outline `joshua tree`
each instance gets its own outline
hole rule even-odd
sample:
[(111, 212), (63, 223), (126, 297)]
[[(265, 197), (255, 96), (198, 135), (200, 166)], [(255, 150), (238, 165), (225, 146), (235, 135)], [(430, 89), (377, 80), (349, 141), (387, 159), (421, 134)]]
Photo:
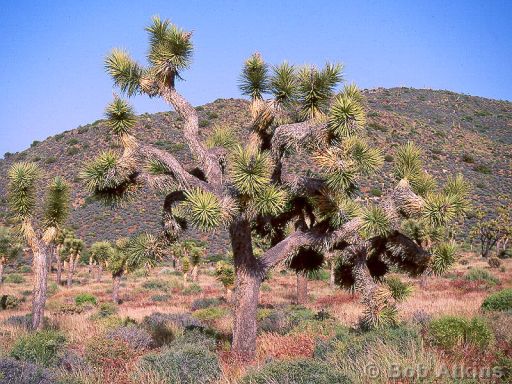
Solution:
[(231, 299), (231, 292), (234, 286), (235, 282), (235, 273), (234, 266), (224, 261), (220, 261), (216, 263), (215, 273), (216, 277), (222, 284), (224, 286), (226, 298), (229, 300)]
[(3, 274), (4, 266), (11, 261), (15, 259), (19, 252), (21, 248), (16, 238), (12, 232), (10, 228), (4, 226), (0, 226), (0, 285), (3, 280)]
[(67, 216), (69, 195), (68, 186), (62, 178), (56, 177), (50, 184), (45, 203), (44, 218), (39, 228), (34, 226), (34, 214), (36, 206), (36, 184), (40, 170), (34, 163), (15, 163), (10, 169), (8, 175), (9, 181), (8, 198), (11, 209), (19, 222), (19, 230), (33, 252), (33, 266), (34, 278), (32, 312), (32, 325), (35, 330), (43, 327), (44, 309), (46, 300), (48, 268), (49, 258), (52, 252), (51, 248), (56, 235)]
[(57, 234), (54, 240), (55, 247), (56, 261), (56, 283), (61, 286), (62, 282), (62, 276), (63, 262), (65, 259), (65, 255), (63, 254), (64, 244), (65, 240), (69, 238), (74, 238), (74, 233), (68, 229), (64, 228), (58, 230)]
[(100, 283), (103, 271), (103, 266), (107, 261), (107, 260), (111, 259), (112, 255), (114, 249), (111, 243), (107, 241), (102, 241), (93, 243), (90, 249), (90, 256), (93, 262), (97, 266), (96, 275), (96, 281)]
[(108, 269), (112, 274), (113, 281), (112, 300), (116, 303), (120, 303), (119, 292), (121, 280), (124, 274), (142, 268), (148, 268), (153, 266), (162, 256), (161, 242), (154, 236), (147, 234), (142, 234), (135, 237), (118, 239), (114, 247), (110, 248), (106, 245), (105, 255), (109, 255), (106, 265)]
[(193, 240), (187, 240), (175, 243), (172, 247), (172, 253), (177, 259), (181, 261), (181, 268), (184, 275), (184, 281), (186, 282), (188, 278), (188, 273), (190, 272), (190, 268), (192, 267), (191, 274), (192, 281), (198, 281), (198, 269), (201, 259), (204, 255), (204, 247), (197, 242)]
[[(411, 143), (399, 150), (395, 173), (398, 183), (375, 204), (357, 189), (358, 178), (370, 176), (383, 165), (383, 156), (379, 150), (368, 145), (364, 138), (365, 106), (361, 92), (353, 85), (336, 94), (337, 87), (342, 80), (340, 64), (328, 64), (322, 69), (309, 66), (298, 68), (286, 63), (270, 68), (257, 53), (244, 63), (240, 83), (243, 94), (250, 97), (251, 133), (244, 145), (235, 145), (229, 140), (218, 140), (218, 134), (204, 143), (200, 140), (198, 112), (176, 89), (177, 82), (190, 65), (192, 53), (192, 34), (156, 17), (146, 29), (149, 35), (148, 67), (139, 65), (125, 51), (115, 50), (107, 57), (105, 65), (115, 84), (128, 96), (144, 93), (151, 97), (161, 97), (176, 110), (183, 122), (183, 137), (198, 165), (189, 171), (170, 153), (152, 146), (136, 138), (137, 119), (128, 103), (116, 96), (106, 111), (109, 127), (124, 149), (123, 153), (105, 152), (85, 166), (82, 176), (89, 191), (110, 203), (117, 203), (141, 190), (140, 186), (146, 184), (166, 194), (163, 203), (164, 231), (169, 241), (174, 242), (188, 225), (205, 231), (225, 227), (230, 235), (236, 278), (232, 349), (243, 359), (254, 358), (256, 338), (256, 317), (260, 286), (268, 271), (281, 262), (305, 250), (320, 254), (335, 249), (346, 252), (346, 262), (371, 300), (375, 292), (372, 275), (385, 274), (391, 264), (406, 267), (412, 272), (420, 273), (437, 260), (400, 229), (403, 218), (421, 218), (436, 226), (445, 226), (463, 213), (466, 184), (459, 178), (450, 180), (444, 190), (438, 190), (432, 177), (422, 170), (418, 149)], [(290, 165), (290, 156), (299, 151), (310, 157), (303, 172), (298, 173)], [(254, 256), (253, 236), (266, 239), (269, 246), (260, 256)], [(263, 99), (268, 93), (273, 98)]]
[(67, 267), (67, 288), (72, 286), (73, 277), (80, 258), (80, 256), (84, 246), (83, 240), (73, 237), (69, 237), (64, 240), (62, 251), (62, 255), (68, 258), (66, 259)]

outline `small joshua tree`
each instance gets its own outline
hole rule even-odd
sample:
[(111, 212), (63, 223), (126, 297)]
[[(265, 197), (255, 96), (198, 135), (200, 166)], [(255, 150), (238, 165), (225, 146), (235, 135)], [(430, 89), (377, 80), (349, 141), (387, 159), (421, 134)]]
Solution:
[(56, 283), (61, 286), (62, 282), (62, 277), (63, 263), (65, 260), (66, 256), (63, 251), (64, 249), (64, 244), (67, 238), (74, 238), (74, 233), (68, 229), (64, 228), (58, 230), (56, 236), (54, 240), (55, 248), (56, 270)]
[(81, 253), (84, 247), (84, 244), (82, 240), (74, 237), (65, 238), (63, 245), (62, 254), (66, 257), (67, 271), (67, 287), (72, 287), (73, 278), (76, 268), (79, 262)]
[(93, 262), (96, 266), (96, 281), (100, 283), (103, 271), (103, 266), (107, 261), (107, 260), (111, 259), (113, 251), (113, 247), (111, 243), (107, 241), (100, 241), (92, 244), (90, 251), (90, 256)]
[(181, 268), (184, 275), (184, 281), (186, 282), (188, 278), (188, 274), (190, 271), (191, 275), (192, 281), (197, 282), (198, 280), (198, 270), (201, 259), (204, 255), (204, 247), (197, 242), (193, 240), (186, 240), (184, 241), (175, 243), (172, 247), (172, 253), (174, 257), (181, 261)]
[(134, 237), (118, 239), (114, 247), (108, 249), (108, 245), (105, 251), (109, 257), (106, 263), (107, 269), (111, 272), (113, 280), (112, 299), (114, 303), (120, 303), (119, 293), (121, 281), (124, 274), (129, 273), (141, 268), (148, 268), (154, 266), (157, 261), (161, 259), (162, 255), (162, 250), (160, 241), (152, 235), (148, 234), (142, 234)]
[(231, 292), (234, 286), (235, 282), (235, 273), (234, 266), (224, 261), (220, 261), (216, 263), (215, 274), (218, 281), (220, 281), (224, 288), (226, 297), (229, 301), (231, 298)]
[(32, 325), (35, 330), (43, 327), (44, 309), (46, 301), (48, 266), (55, 237), (67, 216), (68, 211), (69, 195), (68, 186), (62, 178), (56, 177), (50, 184), (46, 198), (43, 222), (38, 228), (34, 226), (34, 217), (36, 206), (36, 189), (39, 170), (35, 164), (22, 162), (14, 164), (10, 169), (8, 175), (9, 180), (8, 197), (10, 207), (19, 223), (19, 230), (33, 252), (33, 269), (34, 277), (32, 311)]
[(4, 226), (0, 226), (0, 285), (3, 280), (3, 276), (4, 266), (15, 259), (21, 249), (21, 247), (16, 237), (12, 232), (10, 228)]
[[(145, 184), (164, 193), (163, 210), (164, 231), (168, 241), (175, 242), (188, 225), (206, 231), (225, 227), (230, 236), (236, 277), (232, 349), (242, 359), (253, 359), (256, 348), (256, 315), (261, 283), (270, 270), (287, 259), (302, 254), (322, 254), (335, 249), (345, 253), (343, 281), (350, 283), (349, 277), (356, 278), (368, 305), (373, 305), (378, 294), (373, 277), (383, 276), (393, 264), (405, 268), (412, 273), (421, 273), (437, 261), (435, 257), (402, 231), (401, 224), (404, 219), (421, 219), (433, 226), (447, 226), (464, 212), (467, 187), (461, 178), (451, 179), (444, 189), (438, 189), (432, 177), (422, 170), (418, 149), (411, 143), (399, 149), (395, 173), (397, 182), (375, 203), (358, 189), (358, 179), (371, 177), (383, 164), (382, 152), (368, 144), (364, 137), (365, 105), (363, 94), (354, 86), (346, 86), (341, 92), (337, 91), (342, 79), (342, 65), (328, 64), (322, 69), (309, 66), (298, 68), (286, 63), (270, 68), (258, 54), (251, 56), (243, 66), (240, 85), (243, 94), (250, 97), (251, 133), (244, 145), (225, 140), (227, 134), (218, 128), (205, 145), (200, 138), (198, 112), (176, 89), (177, 82), (190, 65), (193, 47), (190, 33), (157, 16), (146, 29), (149, 34), (148, 66), (139, 65), (125, 51), (115, 50), (107, 57), (105, 65), (115, 84), (127, 95), (145, 94), (151, 97), (160, 97), (174, 108), (183, 121), (183, 136), (198, 166), (188, 171), (172, 154), (136, 139), (137, 119), (129, 104), (117, 97), (107, 108), (108, 123), (113, 134), (124, 149), (122, 154), (107, 151), (86, 165), (82, 175), (88, 190), (109, 203), (117, 203), (131, 197)], [(291, 165), (294, 152), (302, 152), (310, 158), (300, 173)], [(260, 255), (255, 255), (253, 241), (256, 237), (266, 240), (268, 246)], [(375, 317), (382, 306), (381, 302), (368, 313)]]

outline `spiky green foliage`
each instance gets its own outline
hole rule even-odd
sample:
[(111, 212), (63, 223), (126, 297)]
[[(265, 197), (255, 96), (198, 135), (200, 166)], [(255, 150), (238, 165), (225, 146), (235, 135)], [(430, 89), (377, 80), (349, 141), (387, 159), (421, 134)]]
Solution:
[(263, 94), (267, 92), (269, 86), (268, 71), (268, 65), (263, 60), (259, 53), (255, 53), (250, 58), (245, 61), (239, 83), (240, 89), (244, 95), (250, 96), (253, 100), (262, 99)]
[(92, 244), (90, 250), (90, 254), (93, 260), (101, 265), (112, 257), (114, 251), (114, 247), (110, 242), (106, 241), (100, 241)]
[(327, 64), (322, 70), (318, 70), (315, 66), (305, 66), (299, 69), (297, 76), (298, 85), (297, 88), (297, 98), (301, 111), (301, 116), (304, 120), (317, 118), (323, 116), (326, 112), (331, 98), (337, 85), (342, 81), (342, 64)]
[(151, 234), (140, 234), (130, 239), (123, 250), (126, 256), (126, 261), (125, 266), (126, 270), (130, 272), (140, 268), (146, 268), (153, 267), (158, 260), (162, 259), (163, 253), (162, 245), (160, 240)]
[(287, 200), (287, 192), (271, 184), (261, 189), (253, 198), (252, 201), (256, 212), (262, 215), (276, 215), (282, 212), (285, 208)]
[(60, 227), (64, 222), (68, 215), (69, 209), (69, 187), (62, 177), (55, 177), (49, 187), (45, 205), (44, 222), (46, 227)]
[(236, 147), (238, 143), (238, 140), (234, 131), (231, 127), (224, 125), (215, 125), (208, 137), (206, 141), (206, 145), (208, 148), (221, 147), (228, 149), (232, 149)]
[(360, 232), (363, 237), (367, 239), (374, 237), (384, 237), (388, 235), (391, 229), (391, 225), (389, 217), (383, 209), (375, 205), (371, 205), (364, 209), (361, 215), (361, 222)]
[(120, 136), (126, 135), (130, 133), (136, 122), (136, 117), (130, 104), (116, 96), (112, 102), (107, 106), (105, 114), (107, 118), (107, 123), (110, 128), (115, 135)]
[(458, 200), (456, 196), (437, 192), (428, 194), (425, 200), (425, 205), (423, 209), (423, 214), (430, 224), (437, 227), (445, 226), (457, 217), (457, 209), (456, 204)]
[(212, 193), (199, 188), (195, 188), (185, 192), (186, 199), (177, 207), (175, 215), (181, 217), (185, 218), (195, 227), (202, 230), (211, 230), (219, 227), (222, 223), (223, 216), (221, 203), (217, 197)]
[(77, 255), (82, 251), (84, 247), (84, 243), (82, 239), (71, 237), (69, 237), (64, 239), (63, 245), (63, 249), (62, 251), (63, 255), (73, 255), (73, 256)]
[(193, 50), (193, 45), (190, 39), (192, 34), (184, 30), (171, 23), (168, 19), (162, 20), (159, 16), (152, 17), (152, 24), (145, 29), (149, 33), (150, 39), (150, 48), (148, 58), (154, 69), (157, 76), (164, 81), (170, 76), (179, 75), (179, 72), (190, 67)]
[(12, 165), (8, 174), (9, 183), (8, 188), (8, 199), (10, 207), (15, 214), (21, 218), (25, 218), (32, 215), (35, 207), (36, 188), (36, 184), (39, 174), (39, 169), (35, 163), (20, 162)]
[(338, 228), (350, 220), (360, 215), (362, 211), (360, 205), (352, 199), (349, 198), (345, 193), (333, 192), (329, 190), (323, 190), (319, 195), (312, 198), (312, 203), (315, 208), (317, 217), (319, 221), (328, 221), (333, 228)]
[(471, 188), (469, 183), (465, 180), (461, 174), (458, 174), (454, 176), (449, 176), (443, 188), (443, 194), (453, 197), (452, 203), (458, 216), (464, 215), (470, 207), (468, 198), (470, 193)]
[(126, 51), (119, 49), (115, 49), (105, 58), (105, 68), (108, 74), (112, 77), (114, 84), (120, 88), (122, 92), (127, 94), (129, 97), (141, 92), (140, 84), (140, 80), (143, 72), (140, 66), (135, 62), (133, 60)]
[(394, 173), (397, 179), (407, 179), (411, 180), (418, 176), (422, 172), (421, 151), (413, 142), (408, 142), (400, 147), (397, 151), (395, 156), (394, 167)]
[(150, 174), (155, 175), (162, 175), (171, 173), (170, 169), (166, 164), (161, 161), (157, 159), (149, 159), (145, 167), (145, 168)]
[(269, 89), (278, 104), (282, 104), (295, 99), (297, 92), (297, 80), (295, 67), (285, 62), (279, 66), (275, 66), (271, 69), (273, 73), (270, 79), (269, 85)]
[(262, 151), (246, 149), (239, 146), (233, 151), (230, 162), (229, 176), (234, 185), (240, 193), (245, 195), (254, 196), (269, 184), (272, 170), (272, 162), (270, 156), (267, 151)]
[(346, 154), (354, 163), (355, 170), (363, 175), (370, 175), (372, 174), (382, 167), (384, 161), (384, 157), (379, 149), (374, 147), (370, 147), (367, 142), (360, 138), (354, 137), (344, 139), (343, 143), (343, 147), (346, 152)]
[(332, 190), (337, 191), (348, 191), (353, 188), (357, 177), (357, 170), (355, 169), (353, 161), (348, 157), (346, 152), (341, 148), (329, 148), (317, 153), (313, 158), (316, 163), (321, 169), (326, 181), (327, 186)]
[(435, 275), (441, 275), (447, 271), (456, 261), (457, 250), (457, 246), (455, 242), (451, 241), (439, 243), (435, 246), (432, 252), (432, 258), (430, 263), (430, 267), (432, 271)]
[(335, 98), (330, 110), (328, 124), (329, 130), (336, 138), (340, 139), (345, 137), (349, 137), (354, 135), (363, 128), (366, 122), (366, 116), (361, 101), (342, 93)]
[(392, 296), (395, 301), (400, 302), (405, 300), (412, 293), (413, 289), (411, 285), (403, 282), (399, 277), (395, 276), (391, 276), (385, 279), (385, 283), (390, 291)]
[(119, 165), (119, 157), (115, 152), (109, 151), (105, 151), (96, 158), (87, 163), (80, 174), (81, 179), (85, 182), (86, 189), (107, 204), (115, 205), (120, 203), (128, 196), (132, 186), (126, 174), (126, 170)]
[(215, 273), (217, 280), (221, 282), (226, 289), (230, 289), (234, 286), (235, 280), (235, 275), (234, 266), (224, 261), (220, 261), (216, 263), (215, 269)]

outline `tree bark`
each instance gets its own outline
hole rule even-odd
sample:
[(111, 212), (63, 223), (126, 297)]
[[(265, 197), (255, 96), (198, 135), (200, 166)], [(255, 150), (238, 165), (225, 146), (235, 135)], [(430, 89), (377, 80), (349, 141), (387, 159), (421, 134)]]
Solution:
[(4, 264), (1, 260), (0, 263), (0, 284), (2, 284), (3, 280), (3, 278)]
[(306, 303), (307, 303), (308, 299), (308, 280), (306, 276), (302, 273), (297, 273), (296, 288), (296, 302), (298, 305), (302, 305)]
[(63, 284), (62, 283), (62, 271), (63, 265), (60, 255), (59, 251), (57, 254), (56, 263), (57, 270), (56, 271), (56, 283), (59, 285)]
[(98, 283), (102, 282), (101, 281), (103, 270), (103, 268), (101, 264), (98, 264), (97, 268), (96, 281)]
[(247, 361), (254, 359), (256, 348), (257, 324), (257, 308), (261, 283), (264, 275), (263, 270), (257, 259), (254, 256), (252, 247), (251, 230), (249, 224), (246, 220), (235, 220), (230, 227), (230, 234), (234, 259), (236, 278), (233, 329), (233, 337), (232, 350), (239, 359)]
[(331, 260), (330, 267), (330, 273), (329, 284), (332, 289), (334, 289), (336, 285), (335, 280), (335, 264), (334, 260)]
[(120, 302), (119, 295), (122, 273), (117, 273), (119, 274), (113, 274), (113, 284), (112, 295), (112, 299), (114, 303), (119, 304)]
[(72, 282), (74, 270), (74, 265), (75, 265), (73, 256), (70, 256), (68, 262), (67, 284), (67, 287), (71, 287), (72, 286)]
[(198, 280), (198, 267), (196, 264), (193, 268), (191, 273), (192, 281), (197, 282)]
[(33, 329), (39, 330), (43, 328), (44, 316), (44, 311), (47, 293), (48, 260), (47, 249), (44, 245), (40, 244), (37, 251), (34, 252), (33, 261), (34, 276), (33, 281), (32, 322)]

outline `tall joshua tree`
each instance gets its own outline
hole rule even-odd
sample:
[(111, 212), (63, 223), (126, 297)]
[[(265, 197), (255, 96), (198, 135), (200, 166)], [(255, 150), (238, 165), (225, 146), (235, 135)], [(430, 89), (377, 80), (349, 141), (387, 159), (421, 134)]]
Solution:
[(9, 262), (15, 259), (21, 249), (16, 238), (12, 232), (10, 228), (4, 226), (0, 226), (0, 285), (3, 280), (3, 276), (4, 266)]
[(19, 230), (33, 252), (33, 271), (34, 275), (32, 313), (32, 325), (35, 330), (43, 327), (44, 309), (46, 300), (48, 268), (49, 258), (52, 252), (52, 247), (57, 233), (67, 216), (69, 199), (68, 185), (62, 178), (56, 177), (50, 184), (46, 198), (43, 221), (39, 227), (35, 227), (34, 220), (36, 205), (36, 184), (39, 173), (38, 167), (32, 163), (21, 162), (13, 165), (10, 169), (8, 175), (9, 180), (8, 197), (10, 207), (19, 222)]
[[(199, 139), (198, 113), (175, 87), (190, 64), (192, 53), (192, 34), (156, 16), (146, 30), (149, 34), (148, 67), (139, 65), (123, 50), (114, 50), (106, 58), (106, 69), (119, 89), (128, 96), (139, 94), (163, 98), (183, 119), (183, 137), (198, 165), (189, 171), (171, 154), (136, 139), (137, 119), (130, 105), (116, 96), (106, 111), (112, 133), (124, 147), (123, 153), (105, 152), (85, 166), (82, 176), (89, 191), (111, 203), (117, 203), (135, 194), (141, 185), (146, 184), (165, 193), (163, 204), (163, 225), (168, 241), (175, 241), (188, 225), (203, 230), (225, 227), (230, 234), (236, 277), (232, 350), (244, 359), (254, 358), (256, 342), (256, 315), (260, 286), (268, 271), (279, 263), (299, 253), (323, 253), (332, 249), (343, 250), (350, 255), (347, 262), (366, 285), (371, 288), (372, 264), (378, 261), (384, 265), (396, 264), (418, 273), (428, 268), (435, 258), (400, 229), (404, 218), (422, 218), (433, 225), (445, 226), (464, 211), (465, 184), (458, 178), (442, 190), (436, 190), (434, 180), (421, 169), (416, 147), (409, 143), (402, 152), (405, 157), (399, 161), (395, 175), (398, 181), (378, 203), (372, 203), (357, 188), (358, 178), (371, 176), (383, 164), (383, 156), (378, 149), (370, 147), (364, 139), (365, 111), (363, 96), (355, 86), (348, 86), (340, 93), (335, 92), (342, 79), (340, 64), (327, 64), (322, 70), (311, 66), (298, 68), (286, 63), (270, 68), (257, 53), (244, 63), (239, 88), (251, 98), (252, 132), (245, 145), (234, 145), (230, 141), (210, 139), (207, 146)], [(290, 155), (302, 150), (310, 159), (304, 172), (297, 174), (290, 166)], [(254, 236), (267, 239), (269, 246), (257, 257), (254, 252), (253, 241)]]
[(66, 259), (65, 259), (67, 266), (67, 277), (66, 284), (68, 288), (72, 286), (73, 277), (80, 258), (81, 253), (83, 249), (84, 245), (83, 241), (73, 236), (65, 238), (63, 245), (62, 254)]
[(103, 271), (103, 266), (112, 256), (113, 251), (113, 247), (111, 243), (107, 241), (100, 241), (92, 244), (90, 251), (90, 257), (92, 258), (93, 262), (96, 266), (96, 281), (100, 283)]
[(113, 282), (112, 299), (115, 304), (120, 302), (119, 292), (121, 281), (124, 274), (142, 268), (148, 268), (154, 266), (157, 261), (162, 258), (162, 250), (160, 241), (155, 236), (148, 234), (142, 234), (134, 237), (118, 239), (114, 247), (107, 251), (110, 258), (106, 262), (107, 267), (112, 274)]

